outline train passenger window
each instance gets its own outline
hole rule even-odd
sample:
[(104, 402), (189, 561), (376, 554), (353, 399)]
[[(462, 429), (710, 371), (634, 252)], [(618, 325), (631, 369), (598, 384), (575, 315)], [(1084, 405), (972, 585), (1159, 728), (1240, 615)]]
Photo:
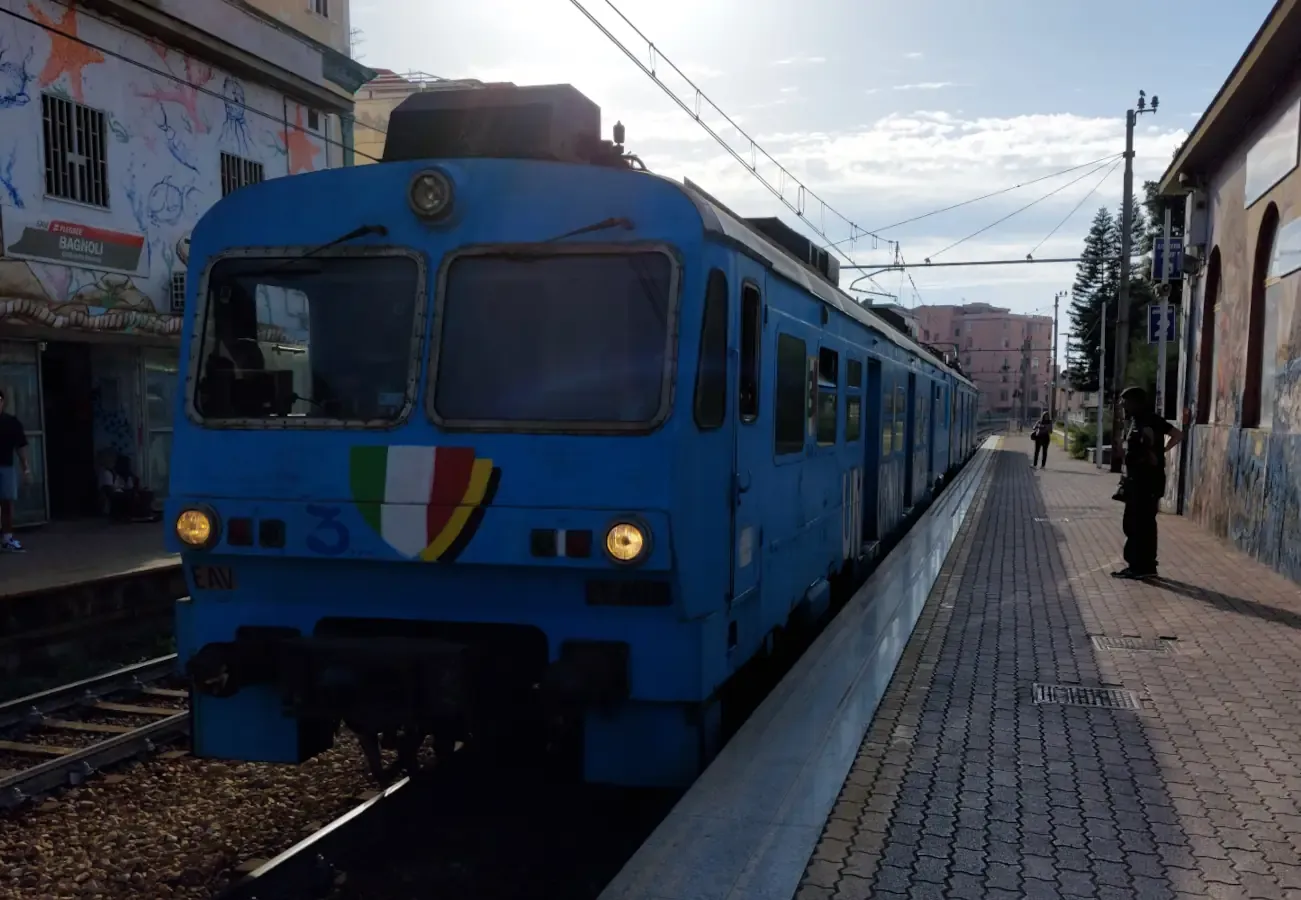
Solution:
[(791, 335), (779, 333), (777, 341), (777, 357), (775, 403), (775, 445), (777, 454), (799, 453), (803, 450), (805, 437), (807, 372), (806, 365), (806, 345), (804, 341)]
[(916, 386), (913, 399), (915, 405), (914, 424), (914, 440), (917, 446), (922, 446), (926, 439), (930, 407), (926, 401), (927, 393), (921, 386)]
[(907, 398), (905, 388), (902, 384), (896, 384), (895, 389), (895, 415), (893, 428), (894, 432), (894, 445), (897, 450), (903, 450), (905, 446), (905, 437), (907, 406)]
[(762, 329), (762, 302), (758, 288), (752, 284), (744, 284), (742, 291), (740, 364), (738, 391), (738, 413), (742, 422), (756, 421), (759, 411), (759, 381)]
[(411, 402), (416, 348), (420, 338), (415, 329), (416, 310), (421, 298), (419, 264), (412, 256), (320, 256), (308, 259), (234, 258), (219, 261), (210, 269), (206, 302), (199, 323), (202, 336), (194, 401), (196, 411), (205, 419), (345, 420), (355, 422), (391, 422), (401, 419)]
[(816, 440), (819, 445), (829, 445), (836, 443), (837, 433), (837, 409), (839, 362), (839, 355), (837, 351), (822, 346), (819, 351), (817, 383), (817, 409)]
[(722, 425), (726, 414), (727, 376), (728, 287), (726, 277), (720, 269), (712, 269), (709, 275), (704, 305), (700, 348), (695, 387), (694, 416), (697, 426), (702, 430), (716, 429)]
[(846, 404), (846, 442), (855, 442), (860, 438), (862, 431), (861, 414), (862, 398), (858, 396), (848, 396)]
[(850, 388), (860, 388), (862, 385), (862, 373), (863, 369), (862, 362), (857, 359), (851, 359), (848, 361), (847, 374), (847, 386)]
[(550, 246), (542, 250), (459, 255), (448, 266), (439, 307), (437, 361), (430, 409), (439, 424), (521, 431), (645, 429), (665, 413), (668, 398), (666, 362), (674, 308), (675, 264), (664, 252), (639, 250), (594, 252)]
[(884, 382), (883, 397), (883, 417), (881, 434), (882, 438), (882, 457), (889, 457), (893, 451), (893, 442), (894, 424), (896, 415), (895, 402), (895, 394), (891, 377), (887, 375)]

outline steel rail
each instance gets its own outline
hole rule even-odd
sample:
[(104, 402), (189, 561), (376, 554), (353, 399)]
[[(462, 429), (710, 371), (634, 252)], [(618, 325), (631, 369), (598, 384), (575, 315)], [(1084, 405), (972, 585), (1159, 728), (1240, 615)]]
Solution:
[(76, 784), (93, 774), (95, 770), (153, 750), (159, 741), (188, 733), (190, 728), (189, 711), (183, 711), (127, 732), (26, 769), (0, 779), (0, 809), (12, 809), (21, 805), (33, 796), (67, 784)]
[[(219, 896), (219, 900), (308, 900), (325, 895), (333, 885), (338, 864), (364, 851), (365, 847), (379, 838), (384, 829), (376, 827), (376, 819), (393, 807), (393, 797), (413, 794), (408, 775), (350, 810), (233, 883)], [(406, 809), (404, 820), (414, 812)]]
[(158, 680), (174, 671), (176, 654), (170, 654), (15, 699), (0, 704), (0, 731), (15, 727), (40, 716), (66, 708), (84, 700), (97, 698), (107, 694), (142, 687), (146, 681)]
[[(189, 733), (190, 717), (188, 710), (172, 712), (164, 707), (155, 707), (160, 719), (0, 777), (0, 810), (14, 809), (35, 796), (61, 786), (81, 783), (98, 769), (154, 750), (158, 743)], [(81, 706), (93, 707), (104, 697), (115, 693), (147, 690), (149, 683), (166, 677), (174, 671), (176, 655), (170, 654), (22, 697), (0, 704), (0, 733), (27, 726), (40, 726), (57, 713)], [(33, 751), (12, 747), (12, 752), (25, 756)]]

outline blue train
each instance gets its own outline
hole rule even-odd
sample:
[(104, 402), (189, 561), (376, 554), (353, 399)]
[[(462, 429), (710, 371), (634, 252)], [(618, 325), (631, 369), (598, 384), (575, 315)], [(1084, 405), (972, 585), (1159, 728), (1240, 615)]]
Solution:
[(776, 220), (744, 220), (694, 186), (655, 176), (601, 131), (599, 108), (570, 86), (431, 90), (409, 98), (392, 114), (383, 163), (282, 178), (239, 189), (210, 209), (193, 233), (167, 516), (170, 547), (182, 556), (191, 595), (177, 604), (178, 657), (192, 684), (193, 750), (201, 757), (298, 763), (330, 747), (342, 725), (356, 731), (378, 775), (381, 746), (395, 747), (404, 766), (427, 735), (442, 754), (459, 741), (490, 750), (542, 745), (575, 760), (585, 781), (643, 787), (689, 784), (720, 746), (723, 689), (795, 623), (819, 617), (862, 578), (873, 554), (975, 449), (976, 389), (958, 370), (838, 289), (835, 261)]

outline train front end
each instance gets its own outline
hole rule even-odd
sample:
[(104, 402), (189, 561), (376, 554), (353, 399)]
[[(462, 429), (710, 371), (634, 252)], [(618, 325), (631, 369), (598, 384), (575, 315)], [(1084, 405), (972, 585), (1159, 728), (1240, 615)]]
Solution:
[[(193, 686), (193, 750), (202, 757), (298, 763), (328, 748), (341, 726), (357, 732), (377, 772), (380, 742), (398, 747), (403, 765), (427, 735), (436, 747), (572, 749), (587, 781), (625, 784), (680, 784), (693, 778), (706, 752), (692, 710), (701, 698), (700, 624), (679, 590), (675, 561), (674, 470), (693, 462), (679, 446), (673, 400), (685, 284), (702, 279), (689, 236), (699, 244), (700, 218), (691, 202), (670, 184), (624, 165), (621, 149), (597, 141), (585, 162), (520, 161), (491, 143), (527, 138), (485, 129), (476, 155), (450, 158), (446, 97), (441, 108), (400, 108), (393, 118), (385, 163), (280, 179), (237, 191), (212, 209), (193, 234), (183, 369), (186, 388), (178, 402), (168, 506), (169, 540), (183, 558), (191, 595), (177, 605), (178, 653)], [(481, 95), (451, 110), (473, 125), (503, 114)], [(551, 131), (576, 96), (559, 89)]]

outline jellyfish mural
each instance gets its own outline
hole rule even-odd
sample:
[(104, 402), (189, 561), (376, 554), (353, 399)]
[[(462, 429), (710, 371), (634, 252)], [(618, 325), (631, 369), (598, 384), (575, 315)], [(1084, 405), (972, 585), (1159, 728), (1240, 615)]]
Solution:
[(245, 92), (239, 81), (228, 75), (224, 81), (222, 90), (225, 106), (225, 121), (221, 130), (221, 142), (237, 151), (241, 156), (249, 156), (251, 145), (246, 118), (245, 99)]

